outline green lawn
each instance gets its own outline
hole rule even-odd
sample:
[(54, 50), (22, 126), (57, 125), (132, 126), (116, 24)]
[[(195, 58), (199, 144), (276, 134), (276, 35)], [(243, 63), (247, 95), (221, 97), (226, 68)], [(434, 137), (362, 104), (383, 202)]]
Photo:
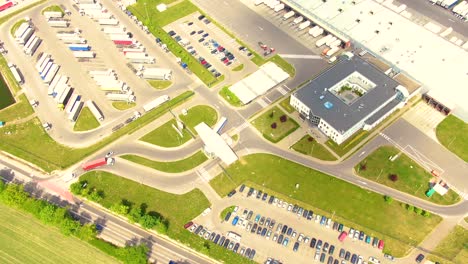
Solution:
[(296, 110), (291, 106), (289, 102), (290, 102), (290, 96), (289, 96), (280, 102), (280, 106), (289, 113), (291, 114), (292, 113)]
[(172, 147), (176, 147), (180, 146), (189, 141), (192, 137), (186, 129), (182, 129), (182, 138), (173, 126), (177, 127), (176, 119), (172, 119), (154, 130), (143, 136), (143, 137), (139, 139), (148, 143), (162, 147), (170, 148)]
[(0, 263), (36, 263), (40, 264), (45, 263), (75, 263), (79, 264), (84, 263), (119, 263), (119, 261), (107, 255), (103, 252), (87, 243), (75, 237), (64, 236), (57, 228), (42, 224), (41, 222), (31, 215), (11, 208), (0, 204), (0, 220)]
[(47, 7), (42, 10), (41, 14), (44, 14), (44, 12), (61, 12), (63, 16), (64, 12), (63, 10), (60, 6), (56, 5), (52, 5)]
[(241, 64), (237, 66), (233, 68), (232, 67), (232, 71), (239, 71), (243, 70), (244, 66), (244, 64)]
[[(429, 181), (433, 178), (431, 174), (402, 152), (396, 160), (392, 162), (388, 158), (400, 153), (398, 149), (389, 146), (385, 146), (379, 148), (354, 167), (358, 175), (398, 190), (438, 204), (447, 205), (453, 204), (459, 201), (460, 197), (455, 192), (451, 190), (443, 196), (436, 193), (429, 199), (424, 193), (429, 189)], [(398, 176), (398, 180), (394, 182), (389, 179), (389, 174), (395, 174)], [(365, 170), (361, 169), (365, 163)]]
[(163, 30), (163, 27), (179, 19), (195, 12), (199, 9), (188, 0), (184, 0), (162, 12), (157, 11), (156, 6), (163, 1), (153, 0), (140, 0), (135, 4), (127, 7), (127, 9), (133, 13), (141, 21), (145, 24), (153, 35), (160, 38), (167, 46), (170, 51), (188, 65), (189, 69), (203, 82), (207, 85), (210, 86), (214, 85), (218, 80), (191, 55)]
[(308, 135), (305, 135), (304, 137), (297, 142), (292, 146), (292, 149), (303, 154), (307, 155), (323, 160), (328, 161), (332, 161), (336, 160), (336, 157), (331, 154), (324, 146), (319, 143), (312, 137)]
[(154, 88), (158, 90), (162, 90), (168, 88), (170, 85), (171, 87), (172, 82), (168, 80), (148, 80), (148, 83)]
[(20, 27), (20, 25), (28, 21), (24, 20), (26, 19), (22, 19), (18, 20), (15, 24), (14, 23), (10, 30), (11, 35), (14, 37), (15, 35), (16, 30)]
[(193, 249), (208, 255), (225, 263), (253, 263), (240, 256), (219, 246), (213, 244), (183, 229), (183, 225), (197, 216), (205, 209), (210, 207), (210, 203), (200, 190), (196, 189), (182, 195), (167, 193), (109, 173), (100, 171), (91, 171), (80, 177), (80, 180), (86, 180), (90, 188), (103, 191), (104, 197), (99, 203), (107, 208), (125, 199), (133, 205), (139, 206), (145, 204), (147, 212), (157, 212), (169, 222), (167, 235), (171, 238), (177, 240)]
[(95, 118), (91, 111), (88, 107), (84, 107), (81, 111), (73, 129), (75, 131), (86, 131), (94, 129), (100, 126), (100, 125), (99, 121)]
[(164, 172), (171, 173), (178, 173), (190, 170), (198, 166), (209, 159), (207, 157), (202, 151), (198, 151), (192, 155), (183, 159), (175, 161), (166, 161), (162, 162), (149, 159), (140, 156), (134, 155), (126, 155), (120, 156), (125, 159), (139, 164), (145, 166)]
[(119, 138), (137, 130), (158, 118), (167, 112), (169, 108), (172, 108), (188, 100), (194, 93), (190, 91), (183, 93), (169, 101), (147, 113), (135, 121), (125, 126), (99, 142), (86, 148), (74, 149), (60, 144), (54, 141), (43, 129), (40, 121), (36, 118), (25, 123), (8, 126), (0, 128), (0, 149), (34, 164), (48, 172), (59, 169), (64, 169), (81, 160)]
[(17, 82), (8, 66), (8, 63), (5, 58), (1, 55), (0, 56), (0, 72), (5, 82), (5, 84), (9, 87), (12, 94), (14, 97), (21, 89), (21, 88)]
[(234, 210), (235, 206), (231, 206), (226, 208), (220, 213), (220, 219), (223, 220), (225, 219), (226, 215), (230, 212), (232, 213)]
[(18, 97), (19, 101), (9, 107), (2, 110), (0, 110), (0, 120), (8, 123), (9, 122), (24, 118), (29, 116), (34, 113), (34, 112), (29, 102), (24, 94), (23, 94)]
[(191, 108), (187, 110), (187, 115), (179, 115), (180, 120), (184, 123), (186, 127), (190, 129), (193, 134), (198, 135), (194, 128), (197, 125), (202, 122), (204, 122), (211, 127), (215, 125), (218, 119), (218, 115), (215, 109), (209, 106), (205, 105), (198, 105)]
[[(270, 141), (274, 143), (278, 142), (299, 128), (299, 124), (294, 120), (288, 116), (286, 122), (280, 122), (280, 117), (286, 114), (279, 108), (275, 106), (261, 115), (251, 122), (263, 136)], [(276, 123), (277, 128), (272, 128), (272, 123)]]
[(219, 94), (221, 97), (231, 105), (235, 107), (239, 107), (243, 105), (239, 98), (233, 93), (229, 90), (229, 87), (231, 86), (224, 86), (221, 90), (220, 88)]
[(136, 103), (120, 102), (112, 102), (112, 106), (118, 110), (122, 110), (121, 111), (127, 110), (136, 106)]
[(440, 242), (432, 253), (436, 256), (441, 257), (444, 259), (447, 259), (455, 263), (460, 264), (465, 263), (468, 258), (468, 231), (462, 227), (457, 225), (450, 233), (447, 237), (446, 237)]
[(443, 120), (436, 128), (436, 134), (439, 141), (443, 145), (466, 162), (468, 162), (468, 124), (462, 120), (452, 115), (450, 115)]
[[(223, 197), (230, 191), (242, 183), (247, 183), (285, 200), (300, 204), (306, 208), (316, 207), (314, 212), (330, 216), (335, 212), (335, 220), (363, 231), (369, 234), (383, 239), (387, 242), (384, 251), (399, 257), (405, 255), (410, 246), (417, 246), (424, 238), (441, 220), (440, 216), (433, 215), (426, 217), (408, 211), (397, 201), (389, 204), (384, 201), (383, 196), (314, 170), (270, 154), (254, 154), (243, 157), (237, 162), (225, 169), (230, 176), (218, 176), (209, 183)], [(299, 188), (294, 187), (298, 184)]]

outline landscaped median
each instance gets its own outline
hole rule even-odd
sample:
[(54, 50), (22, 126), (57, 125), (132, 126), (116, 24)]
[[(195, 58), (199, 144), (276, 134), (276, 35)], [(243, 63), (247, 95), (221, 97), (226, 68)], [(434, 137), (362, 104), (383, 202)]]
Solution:
[(468, 162), (468, 124), (462, 120), (452, 115), (447, 117), (437, 126), (436, 131), (437, 138), (440, 142), (443, 145), (466, 162)]
[(230, 86), (224, 86), (221, 90), (220, 88), (219, 94), (223, 99), (231, 105), (235, 107), (241, 107), (243, 104), (237, 96), (232, 92), (229, 89)]
[(251, 122), (254, 127), (262, 134), (264, 138), (274, 143), (278, 142), (299, 128), (299, 124), (293, 119), (288, 116), (280, 109), (276, 105), (274, 107), (265, 112)]
[(291, 148), (298, 152), (318, 159), (328, 161), (333, 161), (337, 159), (337, 158), (328, 151), (323, 145), (319, 143), (312, 137), (308, 135), (306, 135), (294, 144)]
[(209, 126), (213, 126), (216, 122), (218, 118), (216, 110), (206, 105), (197, 105), (187, 110), (187, 115), (180, 115), (179, 118), (185, 125), (183, 129), (181, 129), (180, 134), (176, 129), (178, 126), (176, 120), (172, 119), (144, 136), (139, 140), (155, 145), (168, 148), (180, 146), (187, 142), (194, 136), (197, 134), (194, 127), (203, 121)]
[(191, 91), (187, 91), (145, 114), (133, 122), (116, 131), (106, 138), (97, 143), (85, 148), (76, 149), (65, 146), (58, 143), (53, 140), (42, 127), (39, 119), (35, 118), (25, 123), (8, 126), (0, 128), (0, 149), (20, 158), (28, 161), (34, 164), (48, 172), (59, 169), (63, 169), (83, 159), (117, 139), (127, 134), (132, 133), (163, 115), (170, 109), (188, 100), (194, 93)]
[(313, 209), (314, 213), (330, 216), (334, 213), (334, 220), (342, 223), (349, 227), (353, 227), (362, 230), (368, 234), (385, 240), (384, 252), (400, 257), (405, 255), (411, 247), (418, 245), (424, 238), (441, 220), (439, 216), (427, 214), (423, 216), (406, 210), (405, 205), (397, 201), (386, 202), (383, 196), (328, 175), (270, 154), (254, 154), (241, 157), (239, 161), (226, 168), (227, 175), (222, 174), (213, 179), (210, 184), (220, 195), (224, 196), (239, 185), (245, 183), (291, 203), (295, 203), (307, 208)]
[(206, 155), (202, 151), (198, 151), (192, 155), (183, 159), (174, 161), (157, 161), (136, 155), (126, 154), (128, 155), (122, 155), (121, 158), (125, 159), (138, 164), (149, 167), (156, 170), (169, 173), (179, 173), (187, 171), (195, 168), (200, 165), (208, 159)]
[(225, 263), (252, 263), (244, 257), (206, 240), (184, 229), (183, 225), (197, 216), (202, 213), (204, 209), (210, 207), (210, 203), (200, 190), (196, 189), (182, 195), (173, 194), (161, 191), (118, 176), (110, 173), (99, 171), (93, 171), (85, 174), (80, 177), (80, 182), (87, 184), (85, 193), (100, 193), (103, 195), (95, 201), (106, 208), (116, 210), (125, 217), (133, 219), (135, 215), (148, 214), (156, 216), (167, 224), (167, 230), (163, 230), (167, 236), (184, 244), (195, 250), (221, 261)]
[[(435, 178), (418, 164), (406, 155), (394, 147), (388, 146), (383, 146), (376, 150), (358, 164), (354, 168), (358, 175), (395, 189), (418, 197), (431, 202), (444, 205), (449, 205), (460, 201), (460, 198), (454, 191), (450, 190), (443, 196), (435, 192), (430, 199), (425, 194), (430, 187), (430, 181), (436, 183), (439, 179)], [(394, 160), (390, 160), (393, 156)]]
[(96, 128), (100, 126), (100, 125), (99, 121), (95, 118), (91, 111), (88, 107), (84, 107), (81, 111), (73, 129), (75, 131), (88, 131)]

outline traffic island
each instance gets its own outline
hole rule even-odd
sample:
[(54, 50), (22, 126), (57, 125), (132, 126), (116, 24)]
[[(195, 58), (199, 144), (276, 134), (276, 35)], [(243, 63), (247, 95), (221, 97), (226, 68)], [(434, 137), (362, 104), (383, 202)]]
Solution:
[(323, 145), (319, 143), (312, 137), (308, 135), (306, 135), (302, 138), (291, 147), (294, 150), (298, 152), (318, 159), (326, 161), (334, 161), (338, 159), (326, 149)]
[(100, 124), (91, 111), (88, 107), (84, 107), (81, 111), (77, 120), (74, 126), (73, 130), (79, 132), (88, 131), (96, 128), (100, 126)]
[(292, 133), (299, 128), (299, 124), (293, 119), (284, 113), (281, 109), (275, 106), (264, 113), (251, 122), (254, 127), (262, 134), (264, 138), (274, 143), (276, 143), (280, 141), (287, 136)]

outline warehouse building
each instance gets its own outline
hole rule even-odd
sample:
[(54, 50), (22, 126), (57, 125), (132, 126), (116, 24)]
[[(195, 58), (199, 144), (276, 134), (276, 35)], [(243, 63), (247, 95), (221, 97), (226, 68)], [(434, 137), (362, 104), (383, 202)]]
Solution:
[(366, 61), (350, 53), (346, 53), (334, 66), (325, 71), (292, 95), (289, 103), (299, 112), (302, 117), (318, 128), (331, 139), (339, 145), (359, 130), (369, 130), (373, 128), (397, 109), (403, 107), (408, 100), (409, 94), (407, 89)]

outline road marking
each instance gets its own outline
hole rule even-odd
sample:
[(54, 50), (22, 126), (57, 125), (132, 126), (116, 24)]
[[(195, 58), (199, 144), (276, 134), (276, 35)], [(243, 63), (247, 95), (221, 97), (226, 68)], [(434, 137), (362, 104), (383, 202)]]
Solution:
[(267, 103), (261, 98), (257, 100), (257, 103), (261, 105), (260, 106), (263, 108), (266, 108), (268, 105), (268, 103)]
[(295, 54), (278, 54), (282, 57), (285, 58), (289, 58), (306, 59), (321, 59), (321, 56), (317, 55)]
[(259, 29), (263, 31), (263, 28), (259, 26), (258, 27)]
[(234, 129), (233, 132), (235, 134), (237, 134), (244, 130), (246, 128), (250, 126), (251, 125), (247, 122), (242, 123), (240, 126), (239, 126)]
[(209, 182), (210, 178), (210, 175), (206, 169), (202, 167), (197, 170), (197, 173), (204, 182)]
[(283, 95), (286, 95), (287, 93), (288, 92), (284, 89), (282, 89), (284, 88), (280, 86), (276, 89)]

